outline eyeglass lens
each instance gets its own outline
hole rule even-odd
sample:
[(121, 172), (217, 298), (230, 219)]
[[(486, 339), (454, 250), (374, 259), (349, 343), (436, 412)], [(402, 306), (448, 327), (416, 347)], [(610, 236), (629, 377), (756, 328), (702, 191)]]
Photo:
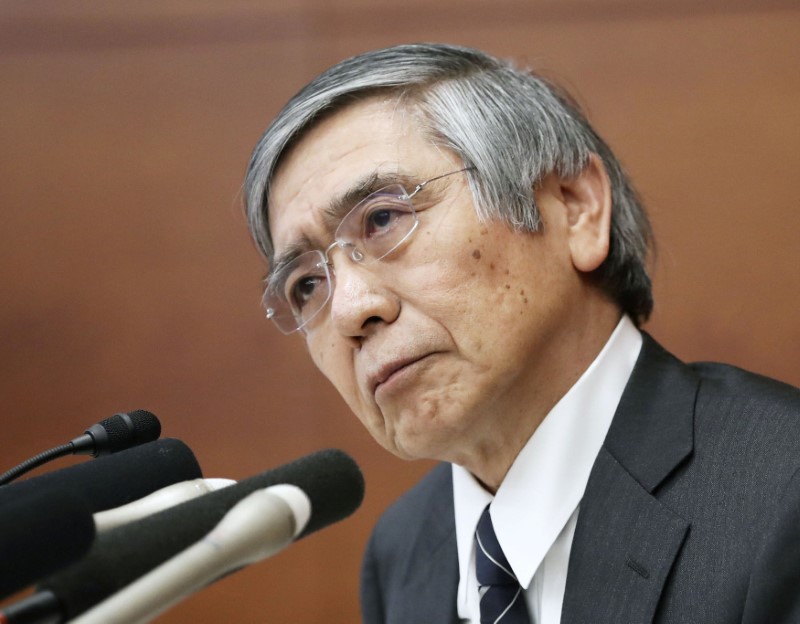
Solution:
[[(338, 247), (344, 250), (352, 261), (368, 263), (380, 260), (398, 248), (414, 230), (418, 221), (408, 193), (402, 186), (393, 185), (374, 192), (355, 206), (340, 223), (335, 234), (335, 242), (330, 248)], [(275, 321), (282, 333), (290, 333), (304, 326), (312, 320), (326, 304), (331, 294), (331, 276), (327, 254), (317, 250), (302, 254), (271, 279), (264, 297), (268, 317)]]

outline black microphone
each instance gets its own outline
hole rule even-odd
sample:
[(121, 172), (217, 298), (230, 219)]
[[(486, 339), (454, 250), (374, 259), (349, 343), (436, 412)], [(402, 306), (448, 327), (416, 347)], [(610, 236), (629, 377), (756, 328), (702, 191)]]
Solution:
[[(38, 593), (3, 610), (0, 614), (8, 623), (63, 622), (76, 617), (199, 540), (212, 530), (235, 504), (253, 492), (273, 485), (286, 483), (297, 486), (307, 494), (311, 502), (311, 518), (297, 540), (353, 513), (364, 499), (364, 477), (354, 460), (342, 451), (333, 449), (317, 452), (280, 467), (242, 481), (237, 484), (215, 491), (148, 517), (98, 535), (87, 556), (77, 563), (41, 583)], [(38, 609), (38, 620), (29, 616), (30, 609)]]
[(191, 450), (180, 440), (167, 438), (139, 446), (83, 464), (76, 465), (16, 483), (0, 487), (0, 513), (5, 513), (5, 507), (18, 499), (31, 493), (66, 492), (78, 495), (86, 501), (91, 513), (114, 508), (131, 502), (169, 485), (183, 481), (202, 477), (201, 469)]
[(0, 514), (0, 598), (6, 597), (76, 561), (88, 551), (95, 536), (95, 527), (92, 514), (84, 500), (73, 494), (56, 491), (35, 492), (21, 497), (5, 506)]
[(161, 426), (156, 416), (145, 410), (137, 410), (129, 413), (119, 413), (88, 428), (84, 433), (65, 444), (46, 451), (28, 460), (0, 475), (0, 485), (4, 485), (35, 468), (54, 459), (72, 454), (90, 455), (96, 457), (113, 453), (158, 439), (161, 432)]
[(73, 454), (91, 455), (96, 457), (114, 453), (122, 450), (158, 439), (161, 433), (161, 426), (157, 417), (149, 411), (143, 410), (136, 410), (129, 413), (119, 413), (92, 426), (86, 430), (84, 434), (73, 439), (70, 443), (73, 447)]

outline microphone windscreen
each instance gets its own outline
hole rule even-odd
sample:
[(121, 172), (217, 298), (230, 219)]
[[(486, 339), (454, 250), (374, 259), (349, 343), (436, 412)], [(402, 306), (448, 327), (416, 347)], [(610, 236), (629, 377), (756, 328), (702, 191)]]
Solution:
[(91, 461), (48, 473), (35, 478), (0, 487), (0, 513), (4, 513), (4, 507), (19, 497), (30, 493), (52, 491), (73, 492), (85, 500), (92, 513), (117, 507), (135, 500), (173, 483), (202, 477), (201, 469), (191, 450), (180, 440), (167, 438), (145, 444)]
[(324, 450), (155, 514), (143, 519), (98, 535), (88, 555), (76, 564), (43, 582), (39, 589), (52, 591), (60, 601), (65, 619), (74, 618), (115, 593), (141, 576), (203, 538), (215, 527), (235, 504), (256, 490), (283, 483), (296, 485), (307, 494), (311, 502), (311, 518), (300, 538), (346, 517), (355, 511), (363, 500), (364, 482), (361, 472), (354, 460), (340, 450)]
[(99, 424), (105, 431), (108, 440), (107, 445), (102, 451), (109, 453), (115, 453), (133, 446), (153, 441), (159, 438), (161, 431), (161, 426), (157, 416), (146, 410), (136, 410), (128, 413), (117, 414), (103, 421)]
[(89, 550), (95, 535), (95, 528), (91, 511), (80, 497), (66, 493), (53, 491), (32, 493), (21, 497), (5, 506), (0, 514), (0, 598), (5, 597), (76, 561)]

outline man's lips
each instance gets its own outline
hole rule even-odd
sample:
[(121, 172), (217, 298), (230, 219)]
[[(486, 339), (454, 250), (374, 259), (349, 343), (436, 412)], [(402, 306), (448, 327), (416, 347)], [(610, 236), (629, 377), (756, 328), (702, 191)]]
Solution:
[(372, 374), (368, 377), (370, 392), (374, 395), (380, 385), (384, 384), (394, 375), (407, 367), (432, 355), (432, 353), (427, 353), (422, 355), (418, 355), (401, 358), (383, 364)]

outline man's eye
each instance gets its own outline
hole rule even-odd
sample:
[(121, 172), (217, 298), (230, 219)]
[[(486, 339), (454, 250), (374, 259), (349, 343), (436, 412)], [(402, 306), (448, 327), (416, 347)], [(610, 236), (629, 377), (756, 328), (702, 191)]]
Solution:
[(372, 208), (365, 214), (363, 222), (363, 236), (367, 238), (383, 235), (393, 230), (400, 221), (410, 216), (408, 209), (402, 205), (381, 204)]
[(321, 283), (325, 280), (324, 276), (307, 275), (300, 278), (294, 282), (289, 290), (289, 295), (288, 299), (293, 308), (297, 311), (302, 311), (305, 306), (315, 297), (315, 293), (319, 292)]
[(389, 228), (397, 216), (396, 211), (389, 208), (383, 208), (372, 211), (368, 216), (366, 226), (367, 233), (372, 233)]

